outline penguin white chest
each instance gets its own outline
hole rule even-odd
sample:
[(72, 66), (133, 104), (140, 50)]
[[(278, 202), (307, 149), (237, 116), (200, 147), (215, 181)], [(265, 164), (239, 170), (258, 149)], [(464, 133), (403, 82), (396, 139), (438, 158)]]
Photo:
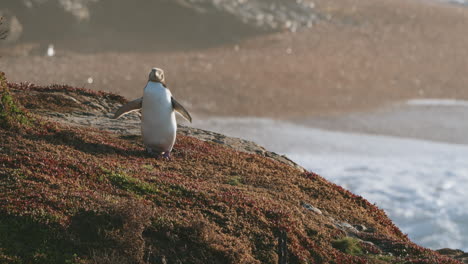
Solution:
[(171, 92), (160, 83), (154, 82), (148, 82), (148, 83), (144, 90), (142, 106), (142, 127), (141, 125), (143, 141), (146, 146), (157, 152), (162, 152), (171, 151), (175, 141), (177, 127), (175, 115), (171, 100), (172, 96)]

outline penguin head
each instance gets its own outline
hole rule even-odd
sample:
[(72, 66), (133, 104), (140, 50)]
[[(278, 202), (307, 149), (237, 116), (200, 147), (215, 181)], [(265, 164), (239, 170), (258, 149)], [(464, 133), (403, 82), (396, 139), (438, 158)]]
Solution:
[(165, 82), (164, 71), (161, 69), (157, 68), (153, 68), (149, 74), (149, 81), (154, 82), (159, 82), (164, 84)]

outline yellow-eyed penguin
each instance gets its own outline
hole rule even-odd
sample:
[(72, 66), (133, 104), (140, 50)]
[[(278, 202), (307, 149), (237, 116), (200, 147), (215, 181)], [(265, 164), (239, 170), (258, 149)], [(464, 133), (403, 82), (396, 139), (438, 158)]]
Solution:
[(116, 119), (130, 112), (142, 109), (142, 118), (141, 129), (144, 143), (149, 153), (163, 154), (163, 157), (169, 159), (176, 137), (177, 125), (175, 115), (175, 110), (187, 120), (192, 122), (192, 118), (186, 109), (179, 103), (175, 100), (170, 91), (166, 86), (164, 74), (163, 70), (158, 68), (153, 68), (150, 73), (148, 82), (144, 90), (143, 96), (124, 105), (118, 109), (113, 118)]

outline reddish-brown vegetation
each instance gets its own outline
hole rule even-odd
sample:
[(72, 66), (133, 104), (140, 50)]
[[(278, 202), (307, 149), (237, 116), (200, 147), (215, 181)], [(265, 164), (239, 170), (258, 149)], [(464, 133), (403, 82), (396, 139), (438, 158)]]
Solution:
[[(388, 218), (384, 212), (361, 197), (355, 195), (313, 173), (305, 173), (282, 163), (257, 155), (237, 152), (217, 144), (204, 142), (192, 137), (179, 135), (171, 161), (159, 160), (146, 154), (139, 140), (89, 128), (74, 127), (48, 121), (32, 114), (25, 114), (26, 124), (20, 122), (13, 128), (0, 125), (0, 263), (187, 263), (425, 263), (459, 263), (413, 244)], [(334, 248), (332, 242), (347, 236), (346, 232), (336, 226), (336, 221), (366, 226), (368, 231), (356, 232), (356, 237), (374, 244), (360, 242), (363, 254), (351, 255)], [(321, 210), (323, 214), (314, 213), (303, 207), (304, 202)], [(9, 84), (13, 88), (27, 90), (32, 86)], [(87, 93), (87, 90), (66, 88), (71, 93)], [(32, 98), (19, 98), (22, 103), (34, 103)], [(1, 106), (2, 113), (9, 115), (8, 108)], [(8, 93), (8, 87), (2, 86), (2, 94)], [(285, 254), (280, 258), (278, 253), (282, 247)], [(110, 96), (101, 92), (94, 96)]]

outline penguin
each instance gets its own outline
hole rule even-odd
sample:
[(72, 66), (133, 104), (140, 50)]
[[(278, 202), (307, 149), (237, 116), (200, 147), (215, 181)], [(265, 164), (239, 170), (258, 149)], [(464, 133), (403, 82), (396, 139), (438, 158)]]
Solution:
[(176, 139), (177, 126), (175, 112), (177, 112), (190, 122), (192, 122), (192, 118), (188, 111), (179, 103), (175, 100), (167, 86), (165, 81), (164, 70), (157, 68), (153, 68), (149, 74), (149, 79), (144, 91), (143, 97), (131, 101), (119, 108), (114, 115), (112, 119), (117, 119), (122, 116), (133, 111), (137, 111), (141, 109), (141, 130), (144, 143), (149, 154), (162, 155), (165, 159), (170, 159), (170, 154)]

